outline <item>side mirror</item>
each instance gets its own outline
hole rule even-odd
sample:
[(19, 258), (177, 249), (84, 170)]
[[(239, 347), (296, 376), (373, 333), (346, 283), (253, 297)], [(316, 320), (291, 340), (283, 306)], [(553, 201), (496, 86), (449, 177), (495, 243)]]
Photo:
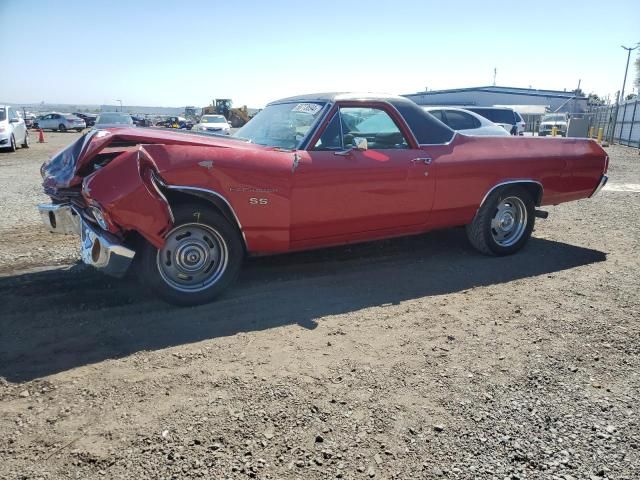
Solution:
[(368, 143), (366, 138), (362, 137), (354, 137), (353, 142), (354, 149), (355, 149), (359, 151), (366, 151), (368, 148)]

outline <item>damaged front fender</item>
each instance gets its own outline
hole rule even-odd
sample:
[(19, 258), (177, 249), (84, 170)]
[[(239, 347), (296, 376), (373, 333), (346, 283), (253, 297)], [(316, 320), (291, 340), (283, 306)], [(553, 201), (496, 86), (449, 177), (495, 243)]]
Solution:
[(173, 225), (173, 216), (168, 202), (152, 178), (159, 171), (153, 159), (143, 147), (139, 145), (137, 149), (125, 152), (114, 159), (106, 166), (86, 177), (83, 182), (82, 194), (87, 204), (97, 208), (101, 211), (111, 233), (122, 235), (129, 231), (136, 231), (157, 248), (164, 246), (164, 237)]

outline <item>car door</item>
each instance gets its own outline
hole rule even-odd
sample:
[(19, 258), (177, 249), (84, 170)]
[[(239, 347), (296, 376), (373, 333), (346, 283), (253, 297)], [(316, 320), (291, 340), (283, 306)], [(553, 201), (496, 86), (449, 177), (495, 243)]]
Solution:
[(25, 132), (24, 123), (18, 115), (13, 107), (8, 107), (8, 116), (11, 127), (16, 144), (20, 145), (24, 142), (24, 138)]
[[(434, 180), (428, 176), (430, 160), (417, 144), (411, 132), (398, 113), (385, 102), (372, 104), (345, 103), (334, 109), (311, 141), (308, 149), (299, 153), (299, 162), (293, 174), (291, 201), (291, 245), (312, 239), (335, 238), (357, 235), (357, 238), (373, 238), (395, 232), (399, 235), (403, 230), (425, 223), (433, 200)], [(367, 140), (367, 148), (360, 150), (355, 145), (363, 146), (363, 139)]]
[(51, 127), (51, 118), (52, 116), (53, 115), (49, 114), (42, 117), (38, 120), (38, 127), (44, 129), (50, 129)]

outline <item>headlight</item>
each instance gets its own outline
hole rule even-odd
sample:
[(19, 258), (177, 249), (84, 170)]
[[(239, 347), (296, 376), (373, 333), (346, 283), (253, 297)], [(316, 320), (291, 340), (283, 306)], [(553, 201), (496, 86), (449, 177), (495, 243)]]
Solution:
[(90, 210), (92, 214), (102, 229), (107, 230), (108, 230), (108, 225), (101, 211), (98, 207), (91, 207)]

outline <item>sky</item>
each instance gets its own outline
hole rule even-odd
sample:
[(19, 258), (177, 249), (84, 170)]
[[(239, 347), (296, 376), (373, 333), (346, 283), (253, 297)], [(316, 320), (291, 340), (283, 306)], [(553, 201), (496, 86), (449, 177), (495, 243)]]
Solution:
[[(4, 58), (0, 86), (0, 101), (23, 103), (116, 104), (118, 98), (126, 105), (165, 106), (208, 105), (213, 98), (232, 98), (236, 106), (262, 107), (271, 100), (303, 93), (335, 91), (381, 92), (400, 94), (436, 89), (491, 85), (497, 68), (496, 85), (564, 90), (576, 89), (579, 80), (584, 91), (613, 96), (621, 88), (627, 55), (620, 45), (633, 46), (640, 41), (640, 7), (637, 0), (566, 0), (561, 2), (517, 1), (512, 2), (403, 0), (383, 1), (226, 0), (81, 1), (0, 0), (0, 52)], [(626, 91), (630, 93), (635, 73), (632, 57)]]

